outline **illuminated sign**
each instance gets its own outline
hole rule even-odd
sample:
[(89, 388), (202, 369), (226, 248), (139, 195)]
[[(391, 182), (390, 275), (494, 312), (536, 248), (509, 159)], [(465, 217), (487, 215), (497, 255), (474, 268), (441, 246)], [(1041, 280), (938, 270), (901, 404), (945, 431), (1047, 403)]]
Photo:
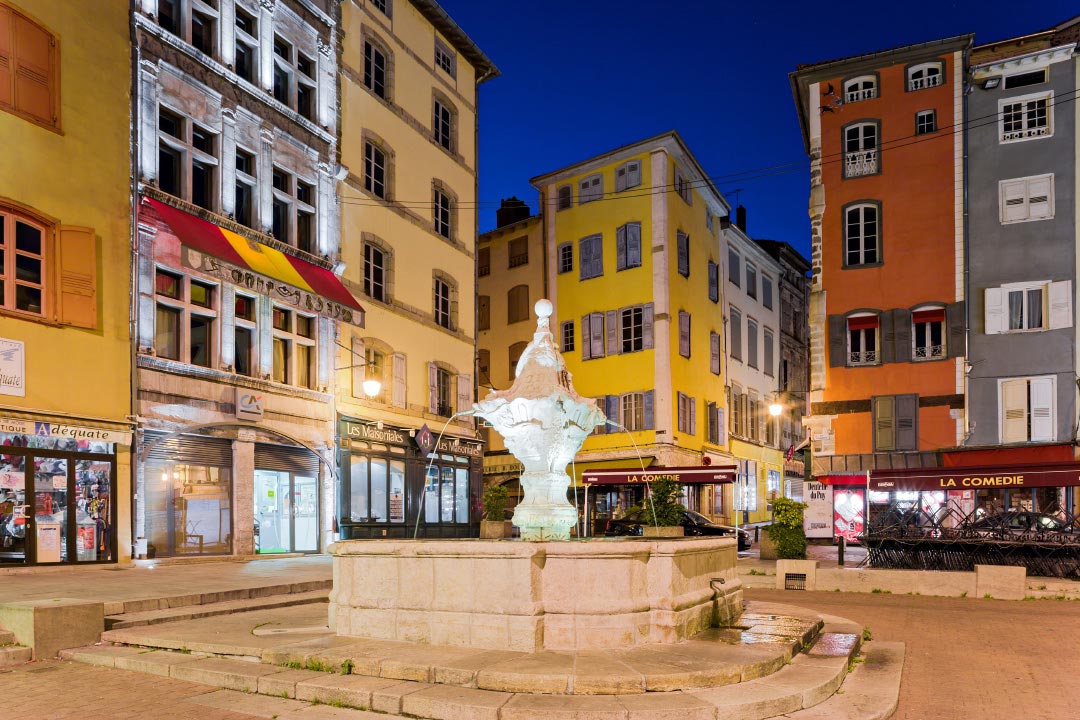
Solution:
[(639, 468), (624, 468), (601, 470), (587, 470), (582, 475), (583, 484), (606, 485), (638, 484), (663, 479), (671, 479), (680, 484), (716, 484), (734, 482), (736, 473), (736, 466), (692, 466), (686, 467), (651, 468), (643, 470)]

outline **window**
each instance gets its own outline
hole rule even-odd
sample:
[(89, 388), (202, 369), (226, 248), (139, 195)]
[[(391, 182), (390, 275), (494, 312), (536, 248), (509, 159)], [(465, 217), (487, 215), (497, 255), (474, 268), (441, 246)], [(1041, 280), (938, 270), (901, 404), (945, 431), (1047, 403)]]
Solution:
[(388, 69), (387, 55), (383, 49), (369, 40), (364, 41), (364, 85), (377, 96), (383, 99), (388, 99), (388, 85), (387, 81)]
[(453, 143), (454, 115), (449, 105), (437, 99), (433, 101), (433, 137), (436, 143), (448, 150), (453, 150)]
[(761, 277), (762, 285), (761, 291), (762, 293), (761, 299), (763, 306), (767, 309), (773, 309), (773, 291), (772, 293), (773, 281), (769, 276), (763, 274)]
[(233, 217), (237, 222), (252, 228), (255, 218), (255, 200), (257, 189), (256, 160), (254, 155), (238, 147), (235, 156), (235, 181)]
[(718, 278), (719, 272), (719, 268), (718, 264), (710, 260), (708, 263), (708, 297), (713, 303), (717, 303), (719, 299), (719, 282)]
[(619, 421), (627, 431), (637, 431), (646, 429), (645, 416), (645, 392), (631, 392), (620, 396)]
[(456, 77), (456, 53), (448, 46), (438, 38), (435, 38), (434, 59), (435, 65), (452, 77)]
[(763, 369), (766, 375), (772, 377), (775, 375), (775, 352), (774, 347), (775, 343), (773, 330), (766, 328), (763, 333), (764, 351), (764, 367)]
[(603, 183), (601, 174), (594, 174), (579, 181), (579, 206), (589, 202), (601, 199), (603, 196)]
[(944, 335), (946, 313), (944, 308), (925, 308), (912, 312), (913, 334), (913, 360), (917, 361), (946, 358)]
[(507, 323), (510, 324), (529, 320), (529, 289), (527, 285), (519, 285), (509, 290), (507, 297)]
[(480, 247), (478, 254), (478, 276), (482, 277), (490, 275), (490, 246)]
[(1053, 132), (1051, 107), (1052, 103), (1052, 92), (999, 100), (1000, 119), (999, 126), (1001, 143), (1011, 142), (1050, 136)]
[(852, 125), (845, 128), (844, 133), (845, 142), (844, 165), (844, 177), (851, 178), (878, 173), (878, 124), (872, 122)]
[(445, 191), (438, 187), (434, 187), (433, 219), (435, 232), (444, 238), (451, 239), (452, 235), (452, 201), (450, 196)]
[(721, 371), (721, 346), (719, 333), (714, 332), (710, 332), (710, 372), (715, 375), (720, 375)]
[(383, 249), (370, 243), (364, 243), (363, 290), (365, 294), (375, 300), (382, 302), (387, 302), (387, 282), (388, 258)]
[(605, 342), (605, 313), (591, 313), (583, 316), (582, 321), (582, 359), (585, 360), (605, 357), (606, 353)]
[(907, 73), (907, 90), (914, 91), (934, 87), (941, 85), (944, 81), (943, 64), (939, 62), (930, 62), (928, 63), (922, 63), (908, 68)]
[(691, 317), (688, 312), (680, 310), (678, 314), (679, 332), (679, 351), (681, 356), (687, 358), (691, 357)]
[(737, 287), (740, 287), (741, 277), (741, 260), (739, 255), (734, 250), (729, 248), (728, 258), (729, 264), (729, 281)]
[(572, 187), (568, 185), (559, 186), (557, 193), (557, 210), (562, 210), (569, 209), (573, 205), (572, 191)]
[(250, 83), (255, 83), (258, 63), (259, 34), (257, 18), (236, 4), (234, 25), (235, 29), (235, 55), (233, 68), (237, 75)]
[(1014, 283), (996, 288), (986, 288), (985, 293), (985, 325), (987, 334), (1063, 329), (1072, 327), (1073, 306), (1072, 281)]
[(316, 376), (315, 367), (318, 318), (304, 315), (290, 309), (274, 306), (272, 312), (273, 357), (272, 378), (274, 382), (306, 388), (314, 388)]
[(478, 330), (489, 330), (491, 325), (490, 318), (490, 296), (484, 295), (478, 295)]
[[(718, 445), (726, 445), (726, 428), (724, 425), (724, 409), (714, 402), (709, 402), (707, 405), (707, 434), (706, 438), (707, 442)], [(717, 493), (718, 497), (723, 493)]]
[(1055, 410), (1056, 378), (1051, 376), (999, 380), (999, 434), (1001, 443), (1036, 442), (1048, 442), (1056, 439), (1055, 424), (1056, 415)]
[(918, 412), (918, 395), (877, 396), (872, 398), (872, 414), (874, 447), (874, 451), (909, 451), (918, 450), (917, 428)]
[(375, 8), (388, 17), (392, 17), (392, 0), (371, 0), (371, 3)]
[(674, 180), (673, 184), (676, 192), (686, 203), (692, 204), (692, 185), (684, 176), (677, 164), (674, 168), (673, 176)]
[(748, 262), (746, 265), (746, 293), (750, 298), (757, 299), (757, 273), (756, 266)]
[(731, 430), (733, 434), (744, 437), (746, 436), (746, 408), (747, 396), (743, 393), (743, 389), (737, 385), (732, 385), (730, 389), (730, 401), (732, 425)]
[(712, 213), (708, 210), (705, 211), (706, 224), (707, 228), (710, 233), (714, 231), (714, 217)]
[(621, 192), (641, 185), (641, 162), (638, 160), (631, 160), (617, 167), (615, 175), (615, 192)]
[(1046, 82), (1048, 69), (1044, 68), (1040, 70), (1011, 75), (1004, 78), (1004, 89), (1013, 89)]
[(434, 319), (437, 324), (447, 329), (453, 330), (451, 310), (451, 285), (446, 281), (439, 278), (434, 278)]
[(593, 235), (580, 240), (580, 280), (603, 276), (602, 239), (601, 235)]
[(49, 263), (54, 262), (47, 252), (50, 229), (28, 217), (0, 208), (0, 304), (1, 308), (43, 316), (46, 312), (46, 295)]
[(213, 367), (216, 350), (214, 333), (215, 329), (217, 292), (217, 287), (180, 274), (158, 269), (155, 275), (156, 320), (155, 329), (155, 352), (157, 356), (204, 367)]
[(936, 110), (924, 110), (916, 113), (915, 120), (915, 134), (920, 135), (929, 134), (937, 131), (936, 122)]
[(217, 149), (217, 136), (211, 131), (178, 114), (159, 106), (158, 123), (158, 144), (159, 152), (158, 183), (161, 190), (211, 211), (216, 211)]
[(528, 237), (522, 237), (510, 240), (508, 244), (509, 256), (508, 268), (512, 268), (528, 264), (529, 258)]
[(215, 48), (216, 28), (218, 13), (213, 0), (158, 0), (158, 23), (162, 28), (189, 43), (201, 52), (213, 57)]
[(677, 267), (678, 273), (684, 277), (689, 277), (690, 271), (689, 246), (689, 236), (685, 233), (681, 231), (677, 231)]
[(432, 363), (429, 367), (429, 411), (439, 416), (448, 417), (453, 416), (453, 375), (447, 370)]
[(856, 77), (844, 82), (844, 103), (850, 103), (877, 98), (877, 80), (876, 76), (871, 75)]
[(617, 228), (616, 235), (617, 261), (617, 271), (624, 270), (641, 266), (641, 224), (637, 222), (631, 222)]
[(759, 440), (761, 414), (760, 409), (761, 402), (758, 398), (756, 391), (749, 391), (744, 413), (747, 426), (747, 437), (751, 440)]
[(364, 182), (366, 190), (377, 197), (387, 200), (387, 167), (386, 156), (383, 150), (371, 142), (365, 142), (365, 173)]
[(509, 378), (512, 383), (516, 377), (517, 366), (521, 356), (526, 348), (528, 343), (522, 341), (512, 344), (508, 350), (509, 354), (508, 356)]
[(730, 308), (729, 317), (730, 346), (729, 351), (733, 359), (740, 361), (743, 359), (742, 348), (742, 316), (740, 312), (734, 308)]
[(490, 351), (486, 349), (480, 349), (478, 352), (478, 376), (480, 384), (489, 386), (493, 385), (491, 380), (490, 371)]
[(558, 273), (572, 272), (573, 268), (573, 244), (569, 242), (564, 242), (558, 246)]
[(308, 253), (317, 253), (315, 209), (314, 204), (315, 186), (311, 183), (275, 166), (273, 171), (272, 232), (275, 238)]
[(256, 376), (256, 369), (258, 365), (258, 342), (259, 334), (257, 320), (258, 316), (257, 312), (258, 304), (255, 297), (236, 293), (234, 300), (234, 360), (233, 364), (235, 373), (251, 377)]
[(315, 120), (315, 99), (316, 91), (315, 72), (316, 64), (314, 59), (310, 58), (280, 36), (275, 36), (273, 44), (273, 80), (272, 93), (275, 99), (289, 107), (308, 120)]
[(848, 366), (856, 366), (879, 364), (878, 341), (879, 316), (868, 314), (852, 316), (847, 319), (848, 346)]
[(678, 431), (685, 434), (696, 435), (696, 399), (680, 392), (677, 393), (678, 411)]
[(561, 352), (565, 353), (573, 351), (575, 348), (574, 321), (566, 321), (561, 323), (560, 330), (561, 348)]
[(626, 354), (644, 349), (644, 306), (632, 306), (621, 310), (619, 327), (621, 331), (621, 352)]
[(879, 216), (880, 212), (878, 206), (874, 204), (858, 204), (845, 208), (845, 244), (846, 250), (845, 257), (847, 266), (853, 266), (878, 263), (880, 261), (879, 252), (880, 243)]
[(1054, 174), (1048, 174), (1023, 178), (999, 181), (999, 211), (1002, 224), (1050, 219), (1054, 217)]
[(747, 318), (747, 362), (750, 367), (754, 368), (758, 368), (758, 324), (753, 318)]
[(353, 397), (367, 397), (363, 390), (363, 382), (367, 380), (376, 380), (380, 382), (380, 392), (370, 398), (372, 402), (385, 403), (386, 373), (386, 357), (384, 353), (372, 347), (365, 347), (363, 354), (365, 364), (354, 377), (360, 381), (358, 388), (355, 383), (352, 391)]

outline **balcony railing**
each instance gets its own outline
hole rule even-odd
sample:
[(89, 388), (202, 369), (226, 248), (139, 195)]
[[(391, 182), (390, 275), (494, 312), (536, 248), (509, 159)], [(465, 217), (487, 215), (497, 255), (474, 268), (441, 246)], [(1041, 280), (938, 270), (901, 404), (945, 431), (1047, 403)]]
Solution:
[(865, 150), (845, 153), (845, 176), (851, 178), (878, 173), (878, 153), (876, 148)]
[(943, 345), (934, 345), (930, 346), (916, 347), (914, 354), (916, 360), (941, 358), (945, 356)]
[(520, 253), (522, 254), (511, 255), (509, 259), (509, 267), (512, 268), (527, 264), (528, 262), (528, 253)]
[(435, 407), (436, 414), (442, 417), (451, 417), (453, 414), (453, 410), (451, 404), (437, 403)]
[(913, 91), (937, 86), (941, 85), (943, 81), (943, 74), (936, 74), (918, 78), (910, 78), (908, 82), (908, 87), (909, 91)]
[(845, 102), (849, 103), (872, 99), (876, 97), (876, 87), (870, 88), (848, 90), (845, 94)]
[(1006, 129), (1001, 136), (1003, 141), (1014, 140), (1048, 135), (1049, 129), (1046, 124), (1039, 126), (1020, 128), (1013, 130)]
[(878, 359), (878, 353), (874, 350), (868, 350), (866, 351), (853, 351), (849, 353), (849, 365), (853, 366), (877, 364)]
[(490, 265), (488, 264), (478, 265), (478, 276), (486, 276), (490, 274)]

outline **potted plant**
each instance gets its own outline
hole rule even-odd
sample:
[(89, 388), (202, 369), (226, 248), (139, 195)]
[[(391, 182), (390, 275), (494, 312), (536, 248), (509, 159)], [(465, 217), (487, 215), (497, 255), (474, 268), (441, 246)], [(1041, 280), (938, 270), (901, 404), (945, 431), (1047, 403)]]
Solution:
[(643, 537), (679, 537), (685, 535), (682, 523), (686, 508), (678, 502), (679, 494), (679, 484), (672, 478), (660, 478), (650, 483), (650, 493), (643, 503), (645, 511), (642, 531)]
[[(773, 523), (766, 530), (766, 534), (775, 550), (774, 558), (783, 559), (805, 559), (806, 553), (807, 541), (803, 524), (803, 514), (808, 504), (786, 498), (781, 497), (774, 500), (772, 504), (774, 516)], [(765, 543), (762, 541), (762, 556), (765, 556)]]
[(480, 538), (485, 539), (498, 539), (510, 537), (512, 532), (511, 522), (504, 519), (505, 508), (508, 501), (508, 491), (503, 485), (493, 484), (484, 491), (482, 499), (483, 516), (481, 522), (481, 531)]

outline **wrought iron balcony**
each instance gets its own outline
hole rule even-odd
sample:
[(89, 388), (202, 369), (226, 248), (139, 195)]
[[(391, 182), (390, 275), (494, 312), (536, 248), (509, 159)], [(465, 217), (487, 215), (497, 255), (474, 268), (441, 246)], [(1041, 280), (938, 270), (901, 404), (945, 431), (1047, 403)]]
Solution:
[(849, 365), (853, 366), (868, 365), (876, 364), (878, 360), (878, 354), (876, 350), (869, 350), (865, 351), (853, 351), (849, 353)]
[(933, 345), (931, 346), (916, 347), (914, 353), (914, 358), (917, 360), (933, 359), (945, 357), (944, 346), (942, 345)]
[(850, 152), (845, 153), (845, 176), (850, 178), (874, 174), (878, 172), (878, 152), (876, 148), (866, 150)]

